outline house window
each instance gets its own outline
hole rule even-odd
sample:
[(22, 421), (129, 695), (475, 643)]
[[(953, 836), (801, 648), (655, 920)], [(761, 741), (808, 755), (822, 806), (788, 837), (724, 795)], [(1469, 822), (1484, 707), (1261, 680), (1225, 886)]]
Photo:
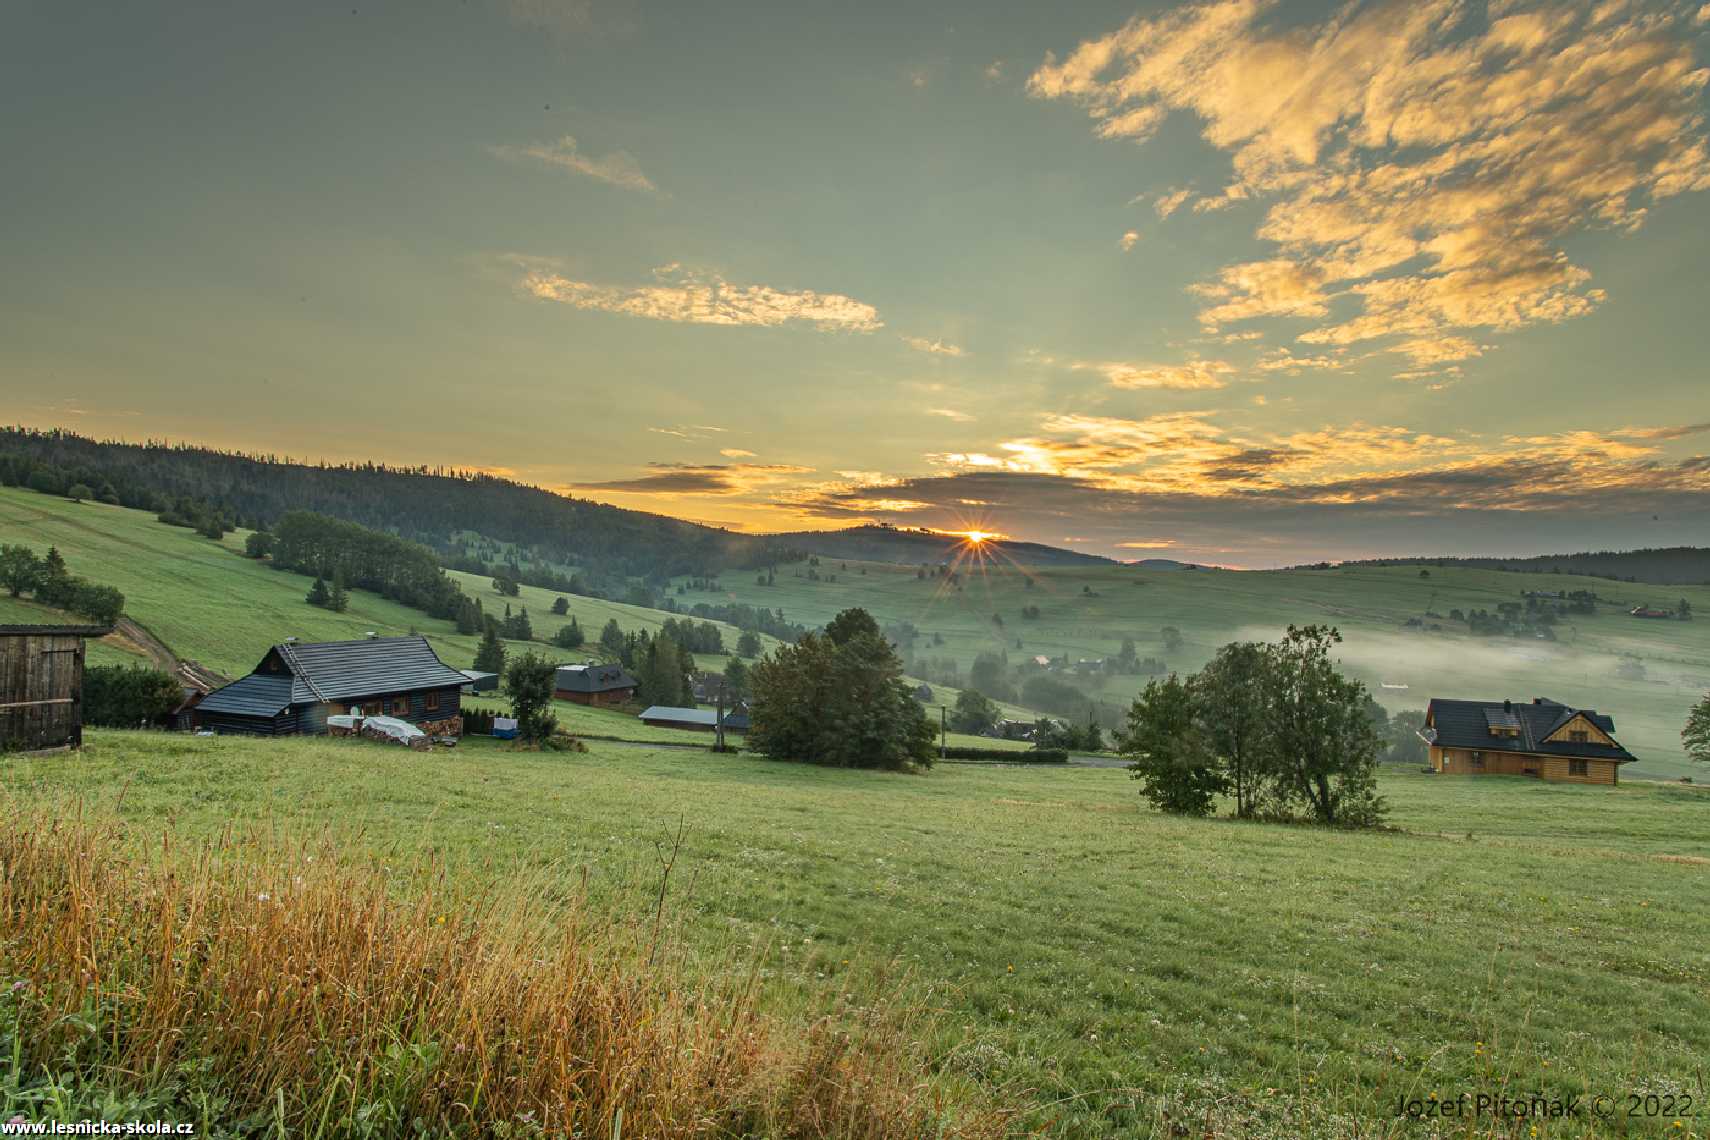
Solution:
[(1569, 774), (1573, 776), (1587, 776), (1589, 773), (1588, 760), (1578, 759), (1569, 761)]
[(437, 711), (439, 707), (439, 694), (436, 692), (429, 692), (425, 698), (425, 706), (428, 711)]
[(371, 701), (363, 703), (362, 710), (365, 715), (380, 715), (382, 711), (382, 703), (377, 701)]
[(1482, 769), (1486, 766), (1483, 751), (1473, 751), (1468, 754), (1471, 768)]
[(410, 703), (408, 697), (399, 697), (394, 699), (393, 704), (393, 714), (396, 716), (403, 716), (408, 714), (410, 710)]
[(1577, 743), (1585, 743), (1589, 741), (1589, 734), (1587, 730), (1570, 730), (1569, 734), (1569, 741)]

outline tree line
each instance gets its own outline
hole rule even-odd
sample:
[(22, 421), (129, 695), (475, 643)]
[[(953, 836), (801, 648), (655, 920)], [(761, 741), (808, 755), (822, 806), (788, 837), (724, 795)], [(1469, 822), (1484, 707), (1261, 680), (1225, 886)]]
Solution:
[(0, 582), (11, 597), (17, 598), (28, 592), (40, 604), (68, 611), (99, 625), (113, 626), (122, 614), (125, 602), (124, 594), (114, 587), (103, 585), (71, 574), (63, 557), (56, 547), (50, 547), (44, 556), (38, 556), (28, 545), (0, 545)]

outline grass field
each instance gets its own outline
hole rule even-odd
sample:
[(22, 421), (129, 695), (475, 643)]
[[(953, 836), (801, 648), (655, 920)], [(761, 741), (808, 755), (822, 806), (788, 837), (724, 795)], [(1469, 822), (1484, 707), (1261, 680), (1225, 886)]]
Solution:
[[(1607, 789), (1383, 773), (1397, 830), (1375, 833), (1167, 818), (1144, 809), (1122, 770), (949, 765), (922, 776), (821, 769), (736, 756), (592, 742), (588, 754), (527, 754), (479, 741), (427, 756), (360, 741), (211, 739), (96, 731), (82, 754), (7, 761), (11, 799), (121, 812), (138, 847), (157, 844), (162, 827), (204, 836), (236, 823), (303, 835), (325, 830), (392, 863), (432, 851), (460, 874), (501, 882), (528, 872), (573, 894), (585, 874), (596, 902), (620, 910), (649, 906), (662, 841), (683, 822), (687, 835), (671, 898), (687, 940), (705, 955), (764, 953), (768, 1004), (782, 1010), (894, 960), (911, 974), (908, 989), (941, 1012), (932, 1052), (939, 1070), (975, 1077), (1033, 1105), (1026, 1122), (1062, 1136), (1169, 1136), (1185, 1120), (1196, 1135), (1373, 1137), (1433, 1134), (1394, 1117), (1396, 1097), (1490, 1091), (1599, 1094), (1703, 1088), (1703, 1061), (1710, 1048), (1710, 791), (1648, 782)], [(1629, 1122), (1631, 1135), (1707, 1135), (1702, 1120)], [(1546, 1124), (1544, 1136), (1623, 1134)]]
[[(1448, 619), (1441, 633), (1404, 629), (1406, 619), (1520, 601), (1521, 590), (1592, 590), (1623, 605), (1672, 605), (1686, 597), (1699, 615), (1710, 615), (1710, 587), (1661, 587), (1566, 576), (1435, 567), (1422, 579), (1416, 566), (1293, 571), (1155, 570), (1110, 566), (1032, 571), (1039, 583), (1027, 589), (1021, 572), (998, 561), (968, 574), (960, 591), (937, 579), (917, 580), (915, 567), (824, 559), (818, 573), (837, 575), (836, 583), (809, 580), (804, 567), (780, 567), (773, 587), (759, 586), (752, 574), (726, 573), (719, 585), (727, 600), (783, 608), (792, 620), (817, 625), (852, 604), (866, 608), (882, 621), (911, 621), (922, 633), (916, 655), (957, 658), (964, 671), (980, 651), (1005, 651), (1012, 663), (1037, 654), (1075, 659), (1114, 656), (1124, 637), (1133, 637), (1140, 657), (1152, 656), (1181, 671), (1197, 670), (1221, 644), (1238, 639), (1273, 640), (1290, 624), (1333, 623), (1346, 637), (1339, 656), (1390, 710), (1422, 709), (1432, 696), (1524, 700), (1541, 695), (1614, 715), (1617, 735), (1640, 759), (1627, 773), (1667, 777), (1690, 772), (1678, 738), (1689, 708), (1710, 689), (1710, 620), (1647, 622), (1605, 605), (1597, 616), (1565, 618), (1557, 642), (1472, 636)], [(1145, 678), (1109, 677), (1095, 695), (1117, 708), (1129, 702)], [(1626, 657), (1645, 665), (1644, 680), (1622, 680), (1614, 669)], [(1179, 629), (1184, 645), (1174, 653), (1166, 651), (1159, 632), (1167, 625)], [(1038, 606), (1039, 619), (1022, 618), (1024, 606)], [(1407, 690), (1382, 689), (1382, 683), (1406, 684)], [(708, 597), (692, 590), (686, 600)]]

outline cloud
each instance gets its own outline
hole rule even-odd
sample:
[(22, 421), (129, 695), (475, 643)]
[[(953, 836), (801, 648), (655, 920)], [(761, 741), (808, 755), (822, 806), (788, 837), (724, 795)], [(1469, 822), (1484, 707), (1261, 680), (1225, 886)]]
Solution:
[(983, 69), (984, 78), (991, 83), (996, 83), (1002, 79), (1004, 72), (1004, 60), (994, 60)]
[[(1628, 232), (1641, 226), (1652, 202), (1710, 187), (1703, 95), (1710, 73), (1696, 61), (1686, 8), (1624, 0), (1594, 5), (1511, 2), (1469, 5), (1453, 0), (1351, 4), (1313, 23), (1272, 0), (1215, 0), (1139, 17), (1059, 58), (1049, 54), (1027, 83), (1034, 97), (1071, 100), (1087, 110), (1099, 136), (1144, 139), (1172, 112), (1195, 115), (1207, 142), (1231, 155), (1233, 175), (1217, 196), (1199, 199), (1196, 210), (1254, 201), (1267, 206), (1256, 235), (1272, 244), (1274, 257), (1229, 266), (1196, 288), (1208, 328), (1259, 317), (1312, 321), (1301, 340), (1326, 346), (1379, 342), (1422, 364), (1478, 356), (1480, 335), (1575, 319), (1593, 311), (1605, 296), (1559, 249), (1564, 239), (1592, 227)], [(1175, 191), (1155, 204), (1176, 208)]]
[(526, 295), (576, 308), (674, 322), (734, 326), (776, 327), (796, 321), (824, 331), (871, 332), (883, 327), (873, 306), (841, 294), (783, 290), (764, 285), (732, 285), (716, 274), (692, 272), (675, 263), (655, 270), (653, 284), (635, 286), (598, 284), (570, 279), (536, 259), (512, 258), (513, 263), (523, 270), (520, 286)]
[(1123, 234), (1118, 243), (1120, 248), (1124, 252), (1130, 252), (1139, 241), (1141, 236), (1137, 231), (1129, 230)]
[(1158, 197), (1154, 203), (1154, 209), (1160, 219), (1166, 219), (1192, 196), (1191, 188), (1184, 187), (1168, 191)]
[(750, 458), (755, 456), (756, 452), (741, 448), (726, 448), (720, 450), (720, 455), (729, 458)]
[(968, 356), (967, 351), (960, 346), (942, 341), (921, 337), (904, 335), (900, 339), (912, 349), (930, 354), (958, 358)]
[(778, 464), (750, 464), (698, 465), (656, 462), (648, 464), (649, 472), (633, 478), (598, 482), (569, 484), (570, 489), (580, 491), (676, 495), (736, 495), (785, 481), (789, 476), (810, 473), (813, 468)]
[(1710, 432), (1710, 422), (1650, 428), (1625, 428), (1609, 433), (1615, 437), (1658, 441), (1669, 441), (1707, 432)]
[(1139, 418), (1047, 415), (1035, 434), (1001, 442), (989, 451), (933, 456), (934, 472), (886, 481), (882, 489), (826, 482), (790, 493), (796, 511), (840, 522), (886, 518), (894, 501), (913, 522), (950, 526), (962, 501), (976, 498), (1007, 533), (1045, 538), (1070, 531), (1090, 545), (1118, 551), (1140, 542), (1172, 543), (1178, 558), (1221, 552), (1218, 561), (1252, 565), (1387, 553), (1538, 552), (1584, 544), (1591, 529), (1605, 542), (1632, 546), (1662, 543), (1657, 514), (1671, 527), (1710, 524), (1710, 457), (1664, 458), (1648, 437), (1679, 439), (1675, 428), (1625, 428), (1616, 433), (1568, 431), (1532, 436), (1437, 435), (1393, 425), (1356, 424), (1307, 432), (1250, 434), (1224, 428), (1209, 411)]
[(547, 144), (536, 143), (524, 147), (498, 146), (491, 148), (494, 155), (509, 160), (533, 160), (580, 174), (617, 187), (658, 195), (660, 190), (641, 170), (636, 160), (626, 152), (619, 150), (598, 159), (581, 152), (574, 136), (565, 135), (555, 143)]
[(946, 418), (960, 423), (972, 422), (974, 417), (957, 409), (940, 407), (928, 409), (926, 414)]
[(1140, 364), (1118, 361), (1096, 361), (1083, 360), (1070, 362), (1067, 366), (1073, 371), (1092, 371), (1104, 376), (1113, 387), (1125, 389), (1158, 389), (1199, 390), (1224, 388), (1228, 382), (1222, 378), (1237, 371), (1233, 365), (1220, 360), (1196, 360), (1174, 365)]
[(1117, 542), (1113, 545), (1120, 549), (1134, 549), (1145, 550), (1169, 548), (1176, 545), (1174, 540), (1133, 540)]

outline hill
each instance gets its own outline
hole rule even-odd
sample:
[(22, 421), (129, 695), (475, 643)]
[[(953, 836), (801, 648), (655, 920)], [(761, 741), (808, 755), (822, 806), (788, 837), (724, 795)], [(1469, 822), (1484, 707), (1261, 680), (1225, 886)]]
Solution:
[(561, 495), (487, 474), (444, 468), (408, 468), (369, 464), (312, 464), (186, 445), (100, 441), (66, 432), (0, 428), (0, 483), (59, 493), (78, 481), (113, 504), (157, 512), (185, 499), (210, 506), (239, 526), (259, 530), (292, 509), (305, 509), (387, 531), (431, 547), (451, 564), (475, 571), (484, 562), (514, 559), (527, 569), (561, 574), (585, 566), (589, 575), (621, 583), (625, 577), (667, 573), (704, 573), (724, 566), (757, 564), (783, 557), (764, 540), (674, 519)]
[[(969, 554), (969, 542), (966, 535), (922, 529), (905, 529), (881, 524), (852, 527), (839, 530), (784, 532), (769, 536), (778, 547), (824, 557), (915, 565), (951, 561)], [(988, 538), (980, 542), (987, 557), (1020, 565), (1041, 566), (1114, 565), (1113, 559), (1042, 544), (1008, 539)]]
[[(0, 543), (59, 548), (72, 572), (118, 588), (126, 595), (126, 628), (90, 648), (92, 663), (188, 660), (231, 678), (250, 671), (270, 646), (292, 635), (309, 642), (359, 637), (372, 630), (386, 635), (423, 632), (449, 666), (467, 668), (473, 663), (479, 636), (459, 633), (453, 624), (361, 589), (350, 590), (348, 610), (340, 614), (305, 603), (309, 579), (242, 556), (245, 532), (234, 532), (217, 542), (186, 528), (163, 524), (148, 512), (94, 502), (75, 503), (58, 496), (0, 487)], [(612, 620), (625, 632), (657, 632), (664, 622), (679, 616), (670, 611), (522, 585), (514, 598), (498, 595), (490, 578), (451, 570), (448, 575), (492, 614), (526, 606), (536, 638), (548, 640), (574, 618), (587, 635), (587, 645), (571, 652), (539, 642), (507, 642), (512, 653), (531, 648), (561, 660), (597, 659), (599, 631)], [(559, 718), (576, 733), (682, 740), (669, 730), (647, 730), (625, 712), (559, 703)], [(0, 591), (0, 622), (48, 622), (64, 620), (65, 615)], [(712, 620), (730, 651), (743, 631), (728, 622)], [(696, 663), (705, 670), (722, 670), (729, 657), (702, 653)], [(939, 687), (935, 701), (954, 703), (958, 690)], [(684, 611), (703, 598), (686, 594), (678, 599)], [(552, 613), (553, 603), (562, 596), (568, 608), (562, 616)], [(775, 637), (760, 634), (763, 651), (777, 645)]]
[(1621, 581), (1668, 585), (1710, 585), (1710, 548), (1680, 546), (1664, 548), (1645, 548), (1627, 551), (1605, 551), (1509, 558), (1499, 557), (1430, 557), (1375, 559), (1344, 562), (1339, 565), (1460, 567), (1501, 570), (1520, 573), (1542, 573), (1587, 576)]
[[(1386, 770), (1379, 789), (1392, 805), (1392, 831), (1367, 832), (1167, 817), (1143, 808), (1126, 772), (1069, 767), (1041, 770), (948, 765), (916, 777), (594, 742), (582, 755), (512, 753), (472, 739), (453, 751), (417, 754), (358, 741), (208, 739), (96, 731), (82, 754), (10, 762), (8, 800), (86, 816), (119, 811), (136, 848), (157, 853), (169, 818), (176, 850), (228, 830), (341, 839), (349, 861), (384, 863), (407, 892), (434, 858), (472, 886), (527, 882), (544, 897), (582, 899), (620, 916), (650, 916), (659, 897), (698, 967), (751, 979), (768, 1009), (795, 1010), (831, 993), (860, 1022), (883, 995), (908, 995), (937, 1010), (921, 1079), (973, 1079), (1031, 1102), (1013, 1135), (1168, 1138), (1184, 1134), (1269, 1140), (1413, 1135), (1394, 1112), (1398, 1096), (1490, 1091), (1557, 1096), (1691, 1089), (1710, 1046), (1710, 922), (1704, 789), (1644, 783), (1603, 790), (1496, 777), (1473, 782)], [(681, 859), (663, 894), (659, 848), (689, 807)], [(1691, 1136), (1673, 1118), (1626, 1119), (1623, 1136)], [(1546, 1122), (1549, 1137), (1606, 1135), (1581, 1121)], [(301, 1089), (282, 1091), (283, 1113), (298, 1112)], [(1474, 1128), (1426, 1129), (1420, 1135), (1474, 1135)]]

